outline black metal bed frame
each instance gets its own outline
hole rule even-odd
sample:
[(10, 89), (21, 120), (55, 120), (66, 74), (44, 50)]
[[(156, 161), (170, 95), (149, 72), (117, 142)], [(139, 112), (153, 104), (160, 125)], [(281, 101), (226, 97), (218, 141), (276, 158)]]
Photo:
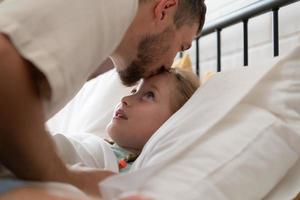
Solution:
[(244, 53), (244, 66), (248, 66), (248, 23), (249, 19), (262, 14), (269, 12), (273, 12), (273, 53), (274, 57), (279, 56), (279, 34), (278, 13), (280, 8), (296, 2), (300, 0), (258, 0), (258, 1), (243, 8), (216, 19), (208, 23), (206, 23), (200, 36), (200, 37), (196, 38), (196, 72), (198, 76), (200, 75), (199, 44), (200, 38), (209, 34), (216, 32), (217, 36), (217, 71), (220, 72), (221, 70), (221, 33), (222, 29), (235, 24), (242, 22), (243, 24), (243, 36), (244, 34), (243, 41), (244, 45), (243, 49)]

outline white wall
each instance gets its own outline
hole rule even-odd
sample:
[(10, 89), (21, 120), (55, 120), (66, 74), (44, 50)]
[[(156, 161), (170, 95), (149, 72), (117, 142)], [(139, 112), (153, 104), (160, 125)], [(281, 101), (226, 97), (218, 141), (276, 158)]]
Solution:
[[(253, 18), (249, 20), (249, 64), (250, 66), (263, 59), (270, 58), (273, 56), (272, 29), (272, 12)], [(283, 7), (279, 11), (279, 20), (280, 54), (287, 52), (295, 46), (300, 43), (300, 2), (299, 2)], [(243, 23), (237, 24), (222, 30), (222, 70), (228, 70), (243, 66)], [(207, 71), (216, 71), (217, 66), (216, 55), (217, 57), (216, 38), (216, 33), (208, 35), (200, 39), (200, 66), (201, 64), (200, 72), (202, 76)], [(207, 22), (226, 14), (255, 2), (256, 0), (206, 0), (207, 8), (208, 6)], [(195, 43), (193, 46), (187, 53), (189, 53), (192, 59), (194, 66), (195, 64)]]

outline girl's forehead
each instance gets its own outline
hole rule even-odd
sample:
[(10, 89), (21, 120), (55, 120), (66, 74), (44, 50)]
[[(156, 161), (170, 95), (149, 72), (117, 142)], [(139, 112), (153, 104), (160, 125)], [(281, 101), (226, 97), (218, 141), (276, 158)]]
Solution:
[(171, 80), (172, 82), (172, 75), (169, 73), (161, 73), (163, 74), (159, 74), (146, 79), (142, 79), (139, 83), (138, 86), (143, 87), (150, 86), (148, 85), (153, 85), (157, 87), (158, 88), (162, 88), (164, 86), (168, 85)]

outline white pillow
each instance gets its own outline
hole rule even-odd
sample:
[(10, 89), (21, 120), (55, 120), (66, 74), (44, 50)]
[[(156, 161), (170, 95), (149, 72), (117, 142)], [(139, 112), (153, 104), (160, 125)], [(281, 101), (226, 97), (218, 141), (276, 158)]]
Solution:
[(97, 135), (101, 137), (106, 137), (106, 133), (105, 128), (111, 119), (113, 115), (113, 111), (115, 107), (119, 102), (123, 96), (128, 95), (131, 89), (131, 88), (123, 86), (121, 82), (115, 69), (113, 69), (98, 77), (86, 83), (76, 96), (59, 112), (47, 122), (47, 127), (51, 133), (75, 134), (84, 133), (89, 133)]
[[(188, 200), (197, 199), (244, 200), (263, 199), (273, 189), (299, 160), (300, 156), (300, 131), (299, 127), (300, 121), (300, 46), (284, 58), (279, 58), (266, 63), (216, 75), (201, 88), (195, 94), (189, 101), (158, 130), (148, 142), (133, 167), (132, 173), (110, 178), (99, 185), (105, 199), (113, 199), (122, 193), (136, 191), (147, 194), (157, 199), (183, 199)], [(295, 195), (295, 191), (288, 191), (288, 195)]]

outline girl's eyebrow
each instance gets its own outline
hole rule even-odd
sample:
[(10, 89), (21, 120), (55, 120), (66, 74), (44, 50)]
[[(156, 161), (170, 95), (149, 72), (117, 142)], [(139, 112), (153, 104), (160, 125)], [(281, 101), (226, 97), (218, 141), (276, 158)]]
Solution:
[(159, 93), (160, 93), (158, 87), (156, 85), (152, 84), (148, 85), (155, 90)]

